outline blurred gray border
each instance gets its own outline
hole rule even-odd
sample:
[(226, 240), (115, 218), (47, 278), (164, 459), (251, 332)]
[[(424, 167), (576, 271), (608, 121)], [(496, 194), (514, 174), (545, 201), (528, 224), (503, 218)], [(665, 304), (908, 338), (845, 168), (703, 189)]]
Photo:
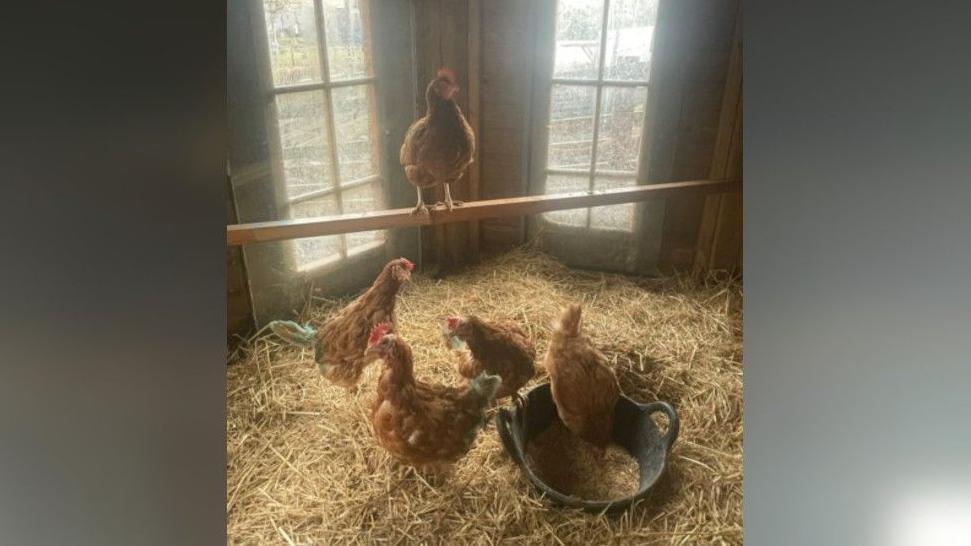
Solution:
[(744, 515), (746, 545), (894, 545), (915, 516), (908, 504), (971, 495), (971, 339), (971, 47), (967, 2), (748, 2), (744, 6), (744, 330), (745, 356)]

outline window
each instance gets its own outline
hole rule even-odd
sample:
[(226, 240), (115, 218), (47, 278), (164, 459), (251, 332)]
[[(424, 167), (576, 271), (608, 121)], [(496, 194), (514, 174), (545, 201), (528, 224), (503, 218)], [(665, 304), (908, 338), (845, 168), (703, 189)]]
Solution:
[[(548, 124), (546, 168), (544, 174), (545, 193), (557, 193), (609, 189), (636, 185), (647, 100), (653, 38), (659, 0), (559, 0), (556, 10), (554, 58)], [(634, 204), (619, 205), (545, 213), (544, 217), (556, 223), (590, 228), (634, 231)]]
[[(375, 105), (375, 81), (371, 65), (369, 20), (366, 0), (262, 0), (270, 64), (277, 172), (284, 217), (299, 218), (360, 212), (384, 207), (384, 183), (380, 175)], [(292, 244), (297, 268), (306, 271), (381, 246), (385, 235), (383, 230), (294, 240)]]

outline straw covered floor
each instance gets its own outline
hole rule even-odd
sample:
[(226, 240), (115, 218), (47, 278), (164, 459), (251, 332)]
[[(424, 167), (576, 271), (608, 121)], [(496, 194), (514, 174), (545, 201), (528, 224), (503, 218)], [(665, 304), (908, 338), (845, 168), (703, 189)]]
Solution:
[[(311, 352), (286, 346), (267, 330), (237, 348), (227, 367), (227, 540), (232, 544), (742, 544), (742, 396), (741, 289), (737, 281), (711, 278), (699, 280), (683, 276), (649, 279), (569, 269), (548, 256), (524, 248), (502, 255), (440, 281), (417, 274), (400, 294), (397, 309), (399, 333), (413, 348), (418, 379), (455, 384), (454, 358), (442, 340), (437, 318), (448, 313), (474, 313), (485, 318), (516, 318), (536, 342), (541, 371), (529, 386), (548, 381), (541, 365), (553, 320), (566, 303), (579, 300), (584, 306), (583, 328), (611, 360), (625, 394), (641, 402), (665, 400), (677, 408), (682, 425), (665, 473), (652, 497), (619, 516), (599, 515), (553, 507), (540, 498), (504, 451), (492, 421), (480, 435), (469, 454), (456, 465), (455, 474), (438, 484), (398, 463), (371, 439), (369, 412), (380, 361), (366, 370), (359, 393), (350, 393), (325, 381), (314, 366)], [(304, 312), (317, 322), (343, 302), (316, 299)]]

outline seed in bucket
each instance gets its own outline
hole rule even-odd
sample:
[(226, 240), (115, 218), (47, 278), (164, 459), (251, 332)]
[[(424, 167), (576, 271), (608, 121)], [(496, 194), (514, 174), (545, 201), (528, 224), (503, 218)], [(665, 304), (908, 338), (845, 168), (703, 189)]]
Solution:
[(527, 463), (544, 483), (563, 494), (591, 501), (613, 500), (636, 494), (639, 484), (639, 468), (636, 460), (623, 448), (615, 444), (608, 444), (602, 461), (598, 462), (596, 447), (573, 434), (559, 419), (555, 419), (548, 427), (529, 442), (527, 449)]

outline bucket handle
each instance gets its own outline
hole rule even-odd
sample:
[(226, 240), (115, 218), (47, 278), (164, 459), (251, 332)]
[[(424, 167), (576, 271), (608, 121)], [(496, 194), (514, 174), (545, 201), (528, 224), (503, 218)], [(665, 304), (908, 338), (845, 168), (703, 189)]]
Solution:
[(662, 401), (656, 401), (648, 404), (639, 404), (642, 410), (649, 416), (660, 411), (666, 414), (669, 421), (667, 433), (662, 438), (665, 443), (668, 452), (678, 436), (680, 424), (677, 413), (671, 405)]
[(505, 408), (500, 408), (496, 415), (496, 424), (499, 435), (507, 451), (517, 464), (523, 465), (523, 457), (522, 448), (511, 429), (512, 419), (512, 411)]

